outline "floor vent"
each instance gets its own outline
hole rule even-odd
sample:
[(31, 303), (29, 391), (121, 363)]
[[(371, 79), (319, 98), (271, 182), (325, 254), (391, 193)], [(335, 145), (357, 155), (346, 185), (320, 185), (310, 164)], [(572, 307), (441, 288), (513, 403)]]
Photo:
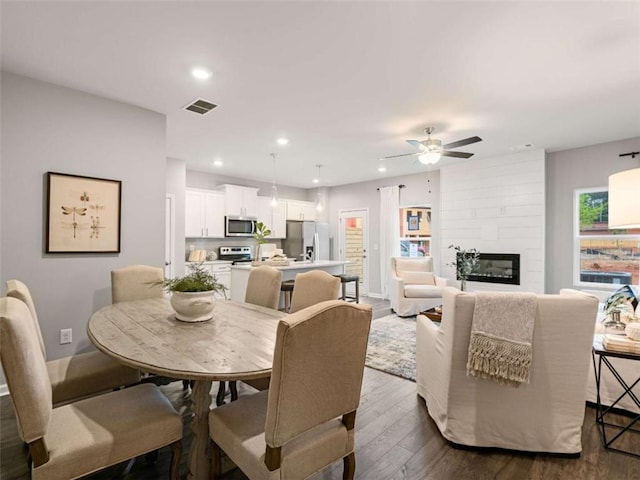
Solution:
[(212, 103), (201, 99), (198, 99), (184, 107), (185, 110), (191, 111), (202, 115), (206, 114), (218, 106), (218, 105)]

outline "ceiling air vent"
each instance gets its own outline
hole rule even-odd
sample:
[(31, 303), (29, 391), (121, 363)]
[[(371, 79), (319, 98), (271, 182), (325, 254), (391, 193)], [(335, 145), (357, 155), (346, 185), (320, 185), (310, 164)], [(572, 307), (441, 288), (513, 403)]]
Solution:
[(201, 99), (198, 99), (183, 108), (186, 110), (191, 111), (202, 115), (206, 114), (218, 106), (218, 105), (212, 103)]

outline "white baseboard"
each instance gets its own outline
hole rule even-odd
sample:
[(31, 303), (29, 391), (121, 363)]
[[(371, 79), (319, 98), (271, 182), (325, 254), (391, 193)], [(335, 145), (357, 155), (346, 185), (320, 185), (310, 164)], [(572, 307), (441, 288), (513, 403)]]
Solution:
[(376, 298), (383, 299), (384, 299), (383, 295), (380, 293), (372, 293), (370, 292), (365, 295), (368, 297)]
[(5, 384), (0, 384), (0, 396), (4, 396), (9, 394), (8, 386)]

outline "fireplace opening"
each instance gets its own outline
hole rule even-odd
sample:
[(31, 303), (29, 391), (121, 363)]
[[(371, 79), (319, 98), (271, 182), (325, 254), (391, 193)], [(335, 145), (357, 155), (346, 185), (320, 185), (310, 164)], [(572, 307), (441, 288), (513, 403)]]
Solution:
[[(467, 281), (520, 285), (520, 254), (490, 253), (480, 253), (479, 265), (475, 272), (468, 277)], [(457, 261), (461, 261), (458, 257)]]

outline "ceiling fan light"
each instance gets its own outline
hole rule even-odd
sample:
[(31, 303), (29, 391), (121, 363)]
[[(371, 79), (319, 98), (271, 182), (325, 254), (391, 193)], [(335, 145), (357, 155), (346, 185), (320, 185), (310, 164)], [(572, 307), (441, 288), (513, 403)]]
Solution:
[(427, 151), (419, 156), (418, 158), (420, 162), (426, 165), (429, 165), (437, 163), (440, 159), (442, 154), (438, 151), (433, 151), (431, 152)]

